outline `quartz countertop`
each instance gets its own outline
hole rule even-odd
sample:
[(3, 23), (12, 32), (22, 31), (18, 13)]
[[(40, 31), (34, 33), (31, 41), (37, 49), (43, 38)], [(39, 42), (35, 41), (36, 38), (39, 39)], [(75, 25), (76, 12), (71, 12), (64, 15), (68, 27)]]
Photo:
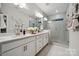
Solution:
[(44, 30), (40, 32), (35, 34), (29, 34), (31, 33), (27, 34), (27, 33), (24, 35), (12, 35), (4, 36), (0, 37), (0, 43), (4, 43), (9, 41), (18, 40), (24, 38), (30, 37), (42, 34), (49, 32), (49, 30)]

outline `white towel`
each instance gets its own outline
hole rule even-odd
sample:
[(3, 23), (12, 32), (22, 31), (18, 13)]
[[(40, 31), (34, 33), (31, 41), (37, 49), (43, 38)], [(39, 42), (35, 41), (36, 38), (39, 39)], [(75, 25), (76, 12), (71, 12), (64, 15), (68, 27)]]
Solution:
[(69, 30), (73, 30), (77, 28), (75, 27), (79, 25), (79, 24), (77, 19), (73, 19), (70, 23), (71, 26), (67, 29)]
[(1, 25), (0, 23), (0, 28), (6, 28), (6, 25), (3, 18), (3, 14), (0, 15), (1, 17), (1, 23), (0, 21)]
[(79, 24), (77, 19), (73, 19), (73, 23), (72, 23), (74, 27), (78, 26)]

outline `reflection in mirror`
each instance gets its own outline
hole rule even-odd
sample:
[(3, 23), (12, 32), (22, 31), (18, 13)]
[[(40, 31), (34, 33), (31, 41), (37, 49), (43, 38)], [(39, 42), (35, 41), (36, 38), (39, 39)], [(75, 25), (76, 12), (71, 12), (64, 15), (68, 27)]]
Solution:
[(40, 18), (34, 19), (31, 18), (29, 21), (29, 27), (36, 27), (40, 28), (41, 22)]

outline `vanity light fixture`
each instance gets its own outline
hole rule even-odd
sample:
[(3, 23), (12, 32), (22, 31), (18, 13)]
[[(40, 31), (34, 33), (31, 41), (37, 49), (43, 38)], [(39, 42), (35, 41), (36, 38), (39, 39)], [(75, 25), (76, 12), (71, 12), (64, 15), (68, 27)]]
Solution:
[(28, 9), (27, 5), (25, 4), (27, 3), (15, 3), (13, 4), (21, 8), (25, 8)]
[(44, 19), (44, 21), (47, 21), (48, 20), (45, 16)]
[(19, 3), (12, 3), (15, 5), (19, 5)]
[(56, 14), (57, 13), (60, 11), (56, 10)]
[(36, 11), (35, 14), (36, 17), (42, 18), (44, 16), (42, 14)]
[(20, 3), (19, 6), (21, 8), (25, 8), (26, 6), (26, 4), (24, 3)]

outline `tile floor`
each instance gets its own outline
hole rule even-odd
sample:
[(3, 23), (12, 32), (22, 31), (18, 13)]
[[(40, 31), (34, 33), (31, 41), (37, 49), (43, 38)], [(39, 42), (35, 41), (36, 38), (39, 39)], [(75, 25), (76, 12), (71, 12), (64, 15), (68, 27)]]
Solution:
[(64, 47), (63, 45), (59, 44), (49, 44), (36, 56), (70, 56), (70, 53), (68, 47)]

